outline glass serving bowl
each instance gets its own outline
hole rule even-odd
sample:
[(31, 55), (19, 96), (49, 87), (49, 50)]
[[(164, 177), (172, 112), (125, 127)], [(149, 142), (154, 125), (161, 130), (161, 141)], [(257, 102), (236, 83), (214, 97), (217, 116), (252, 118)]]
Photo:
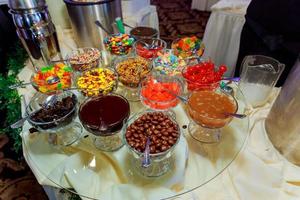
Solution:
[(167, 110), (172, 108), (178, 105), (180, 102), (176, 95), (179, 96), (183, 93), (183, 84), (181, 80), (179, 78), (172, 76), (160, 75), (154, 74), (146, 77), (140, 84), (139, 89), (140, 99), (143, 104), (148, 107), (154, 110)]
[(153, 59), (157, 57), (158, 56), (158, 52), (163, 51), (166, 47), (167, 46), (166, 42), (160, 39), (156, 38), (152, 38), (150, 39), (142, 39), (135, 42), (134, 45), (135, 52), (137, 55), (147, 59)]
[(46, 95), (41, 93), (37, 93), (31, 98), (30, 102), (26, 108), (26, 116), (28, 116), (28, 122), (40, 132), (48, 133), (52, 134), (52, 138), (59, 136), (57, 141), (52, 142), (54, 143), (58, 143), (66, 146), (72, 144), (78, 140), (81, 136), (82, 132), (82, 128), (79, 123), (73, 122), (76, 117), (76, 113), (77, 105), (78, 101), (76, 95), (69, 91), (60, 91), (62, 92), (50, 95)]
[(117, 73), (119, 82), (122, 83), (121, 94), (125, 97), (130, 101), (139, 101), (138, 88), (139, 84), (143, 78), (144, 78), (151, 72), (152, 68), (151, 62), (148, 61), (148, 60), (138, 56), (123, 56), (115, 60), (114, 64), (115, 70)]
[(75, 77), (75, 82), (78, 89), (84, 96), (88, 96), (88, 97), (92, 96), (105, 95), (109, 93), (113, 92), (117, 89), (118, 85), (118, 76), (114, 69), (106, 67), (102, 67), (104, 68), (98, 68), (87, 70), (79, 74)]
[(194, 56), (200, 57), (203, 55), (205, 48), (205, 47), (201, 40), (194, 36), (190, 37), (179, 38), (177, 39), (172, 42), (171, 47), (173, 50), (175, 55), (179, 57), (184, 59), (187, 58)]
[(179, 59), (175, 54), (174, 56), (173, 50), (167, 49), (166, 49), (163, 51), (158, 53), (158, 57), (153, 60), (153, 71), (156, 73), (164, 75), (175, 76), (180, 76), (181, 74), (182, 69), (184, 68), (186, 64), (184, 60), (183, 59)]
[(63, 63), (59, 62), (52, 64), (48, 66), (41, 67), (39, 71), (38, 71), (32, 75), (30, 81), (33, 87), (38, 91), (42, 93), (51, 94), (55, 93), (60, 90), (70, 88), (72, 84), (72, 69), (68, 66)]
[(182, 70), (182, 76), (186, 83), (187, 89), (188, 91), (203, 90), (214, 90), (219, 87), (222, 77), (226, 70), (227, 70), (225, 66), (221, 66), (217, 68), (212, 61), (204, 61), (202, 60), (198, 57), (192, 57), (184, 60), (186, 65)]
[(119, 56), (126, 55), (131, 51), (135, 39), (130, 35), (126, 34), (116, 33), (118, 34), (113, 34), (105, 38), (103, 42), (107, 50), (108, 51), (113, 55)]
[(238, 104), (234, 96), (231, 94), (224, 92), (220, 87), (215, 90), (206, 90), (190, 91), (188, 99), (186, 109), (186, 111), (192, 122), (189, 123), (188, 128), (189, 132), (193, 138), (201, 142), (206, 143), (215, 143), (220, 141), (221, 135), (221, 129), (229, 123), (230, 123), (233, 117), (227, 113), (234, 114), (238, 111)]
[[(172, 166), (174, 161), (172, 157), (174, 150), (180, 139), (180, 135), (181, 133), (180, 128), (175, 120), (166, 112), (161, 112), (148, 110), (143, 112), (138, 113), (131, 117), (123, 128), (124, 142), (129, 152), (131, 161), (131, 167), (133, 171), (144, 176), (149, 177), (156, 177), (164, 175)], [(150, 165), (146, 166), (146, 167), (142, 165), (143, 160), (145, 155), (144, 152), (148, 136), (150, 143), (150, 154), (149, 152), (150, 160)], [(167, 119), (166, 121), (162, 121), (161, 119)], [(167, 130), (166, 126), (170, 127)], [(165, 116), (163, 118), (158, 116)], [(169, 129), (171, 126), (171, 130)]]
[(145, 39), (157, 38), (158, 36), (158, 31), (156, 29), (149, 27), (148, 27), (139, 26), (134, 28), (130, 31), (130, 35), (132, 35), (136, 40)]
[(79, 48), (74, 50), (70, 53), (68, 54), (66, 58), (68, 63), (72, 68), (75, 72), (80, 72), (95, 68), (97, 68), (99, 65), (101, 61), (101, 53), (98, 49), (90, 47), (85, 47), (87, 48)]
[(107, 94), (109, 95), (95, 97), (91, 97), (85, 100), (81, 105), (79, 109), (79, 118), (83, 126), (86, 130), (94, 135), (94, 143), (95, 147), (103, 151), (113, 151), (117, 150), (123, 146), (121, 129), (129, 117), (130, 113), (130, 109), (129, 102), (123, 96), (116, 94)]

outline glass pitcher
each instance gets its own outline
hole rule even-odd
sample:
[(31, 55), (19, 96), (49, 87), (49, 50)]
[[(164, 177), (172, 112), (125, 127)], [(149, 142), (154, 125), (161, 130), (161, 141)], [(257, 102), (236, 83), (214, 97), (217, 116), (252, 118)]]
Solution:
[(273, 88), (277, 82), (285, 67), (285, 65), (270, 57), (259, 55), (251, 55), (245, 57), (243, 61), (242, 66), (241, 80), (239, 86), (248, 101), (248, 103), (252, 105), (252, 107), (257, 107), (262, 105), (266, 103), (271, 92)]

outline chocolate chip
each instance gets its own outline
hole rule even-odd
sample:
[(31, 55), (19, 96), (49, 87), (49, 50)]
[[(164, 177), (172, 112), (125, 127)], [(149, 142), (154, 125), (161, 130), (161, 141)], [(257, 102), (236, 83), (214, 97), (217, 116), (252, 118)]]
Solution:
[(37, 132), (39, 131), (35, 128), (33, 127), (29, 129), (29, 133), (32, 133)]

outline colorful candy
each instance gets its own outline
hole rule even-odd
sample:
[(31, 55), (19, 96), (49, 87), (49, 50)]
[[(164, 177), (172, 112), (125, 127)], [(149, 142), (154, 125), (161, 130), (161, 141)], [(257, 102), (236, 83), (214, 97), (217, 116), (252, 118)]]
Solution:
[(227, 68), (226, 66), (222, 65), (217, 69), (219, 70), (215, 70), (215, 66), (213, 62), (209, 61), (207, 61), (195, 65), (189, 66), (188, 66), (184, 69), (182, 74), (185, 79), (187, 82), (188, 90), (213, 90), (219, 86), (219, 83), (222, 78), (223, 74), (226, 72)]
[(78, 88), (82, 89), (81, 92), (86, 96), (97, 96), (101, 94), (107, 94), (113, 90), (116, 86), (117, 77), (115, 73), (110, 69), (106, 68), (97, 68), (89, 71), (84, 72), (77, 80), (77, 84)]
[(104, 43), (107, 50), (111, 52), (112, 54), (117, 55), (124, 55), (128, 54), (132, 47), (134, 40), (134, 38), (127, 34), (123, 34), (119, 33), (118, 34), (114, 34), (104, 39)]
[(68, 56), (68, 60), (70, 64), (74, 71), (83, 71), (94, 68), (98, 67), (101, 54), (99, 50), (95, 48), (82, 48), (75, 50)]
[(175, 75), (179, 75), (185, 65), (185, 61), (181, 59), (180, 59), (169, 51), (167, 51), (164, 53), (158, 52), (158, 56), (154, 61), (154, 69), (161, 74), (166, 75), (174, 76)]
[(140, 82), (151, 70), (149, 61), (143, 58), (139, 57), (130, 57), (123, 61), (119, 62), (116, 66), (116, 70), (118, 74), (119, 79), (122, 84), (133, 88), (137, 87)]
[(70, 88), (71, 85), (72, 69), (68, 66), (62, 63), (57, 63), (52, 65), (43, 67), (35, 74), (32, 76), (31, 81), (34, 88), (42, 93), (52, 93), (58, 90), (67, 89), (65, 88)]
[(141, 99), (143, 103), (153, 109), (163, 110), (168, 109), (172, 107), (175, 107), (179, 102), (179, 101), (175, 95), (180, 95), (182, 90), (180, 85), (178, 82), (174, 81), (174, 82), (170, 81), (162, 82), (155, 79), (151, 77), (148, 77), (147, 79), (142, 82), (142, 87), (140, 93)]
[(203, 55), (204, 51), (204, 46), (200, 39), (199, 39), (195, 36), (191, 36), (193, 37), (185, 37), (174, 41), (171, 46), (174, 51), (174, 54), (179, 57), (183, 58), (187, 58), (193, 56), (197, 56), (199, 57)]

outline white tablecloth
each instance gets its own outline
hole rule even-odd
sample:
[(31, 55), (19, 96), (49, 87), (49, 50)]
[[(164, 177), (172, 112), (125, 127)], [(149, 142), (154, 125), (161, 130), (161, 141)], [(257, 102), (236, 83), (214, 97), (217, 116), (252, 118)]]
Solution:
[[(173, 199), (191, 199), (196, 200), (200, 199), (233, 200), (237, 199), (246, 200), (285, 199), (300, 199), (300, 167), (294, 165), (290, 163), (276, 151), (270, 142), (265, 132), (264, 125), (264, 119), (267, 115), (272, 104), (268, 102), (264, 107), (252, 111), (250, 118), (250, 135), (244, 148), (233, 163), (217, 177), (202, 187), (189, 193)], [(28, 152), (24, 151), (24, 155), (28, 163), (38, 180), (42, 183), (45, 178), (34, 163), (28, 160)], [(25, 68), (19, 75), (20, 79), (28, 81), (31, 72), (30, 68)], [(20, 89), (19, 92), (28, 96), (32, 95), (25, 89)], [(273, 91), (271, 102), (274, 100), (279, 90), (277, 89)], [(62, 41), (62, 46), (69, 40), (65, 39)], [(67, 49), (66, 45), (65, 47), (61, 49)]]
[(210, 58), (218, 65), (224, 64), (228, 66), (228, 71), (226, 72), (226, 76), (230, 76), (234, 74), (236, 64), (239, 50), (240, 38), (242, 29), (245, 22), (244, 16), (246, 12), (246, 9), (250, 1), (248, 0), (221, 0), (216, 4), (212, 6), (212, 12), (208, 21), (204, 35), (203, 41), (206, 47), (203, 58)]

